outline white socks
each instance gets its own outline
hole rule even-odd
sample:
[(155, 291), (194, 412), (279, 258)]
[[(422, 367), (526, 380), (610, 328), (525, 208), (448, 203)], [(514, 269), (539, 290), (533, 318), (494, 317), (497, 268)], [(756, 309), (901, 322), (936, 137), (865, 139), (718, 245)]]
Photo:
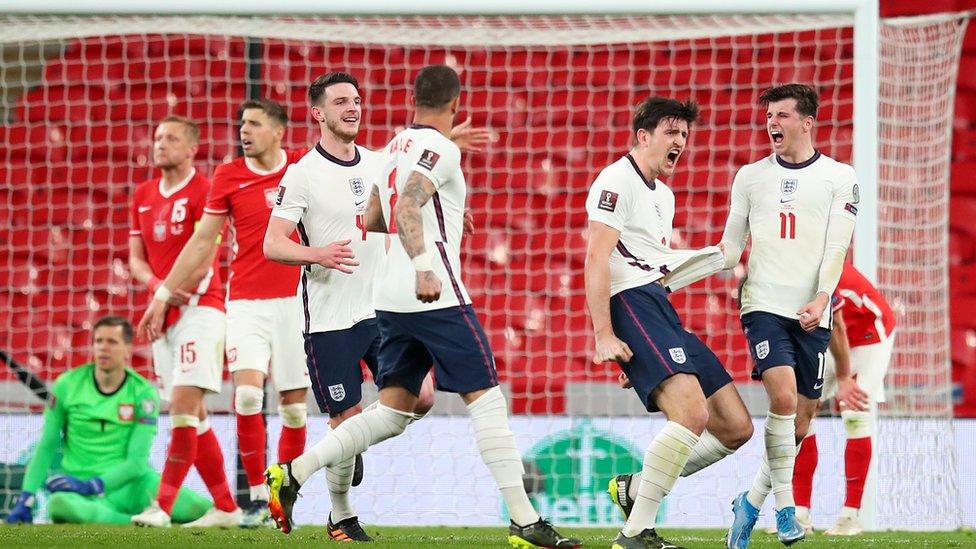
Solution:
[(262, 484), (258, 485), (249, 487), (250, 501), (258, 501), (267, 502), (270, 498), (269, 490), (267, 484)]
[(688, 459), (681, 473), (681, 477), (687, 477), (715, 463), (728, 456), (733, 454), (735, 450), (726, 447), (713, 435), (709, 431), (705, 430), (699, 438), (698, 442), (692, 449)]
[(333, 524), (356, 515), (350, 502), (348, 493), (351, 486), (355, 465), (355, 456), (332, 466), (326, 467), (326, 478), (332, 507), (330, 515)]
[(645, 454), (640, 480), (632, 512), (621, 532), (628, 537), (633, 537), (647, 528), (653, 527), (661, 500), (668, 494), (684, 468), (692, 451), (699, 441), (699, 436), (678, 423), (669, 421), (652, 441)]
[(792, 478), (797, 448), (795, 438), (795, 414), (783, 415), (768, 412), (764, 431), (765, 453), (762, 463), (747, 496), (748, 501), (757, 509), (761, 507), (767, 495), (772, 492), (775, 499), (775, 510), (795, 506), (792, 489)]
[(507, 405), (501, 389), (496, 386), (467, 406), (471, 419), (477, 446), (484, 462), (488, 468), (500, 490), (513, 522), (521, 526), (536, 523), (540, 519), (525, 491), (523, 480), (524, 469), (514, 436), (509, 427)]
[(403, 412), (378, 404), (375, 408), (364, 412), (346, 420), (324, 439), (293, 461), (291, 465), (291, 472), (299, 484), (303, 484), (315, 472), (322, 468), (336, 465), (350, 459), (363, 452), (372, 445), (402, 433), (412, 418), (412, 414)]

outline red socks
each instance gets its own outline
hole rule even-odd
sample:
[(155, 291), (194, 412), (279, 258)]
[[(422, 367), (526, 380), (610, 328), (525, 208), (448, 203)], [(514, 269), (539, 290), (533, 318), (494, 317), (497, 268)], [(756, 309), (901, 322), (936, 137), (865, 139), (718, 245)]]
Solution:
[(304, 451), (306, 440), (306, 426), (295, 428), (282, 425), (278, 448), (278, 459), (279, 463), (288, 462), (293, 460), (302, 454)]
[(198, 440), (196, 426), (174, 427), (171, 434), (171, 441), (167, 451), (167, 457), (161, 477), (157, 498), (160, 508), (170, 515), (178, 492), (191, 466), (195, 462), (198, 452)]
[(224, 460), (218, 440), (212, 429), (208, 430), (197, 437), (198, 443), (197, 455), (194, 464), (213, 498), (215, 507), (222, 511), (229, 512), (235, 510), (237, 506), (229, 488), (224, 468)]
[(813, 479), (818, 462), (818, 450), (815, 434), (804, 438), (796, 456), (794, 468), (793, 483), (794, 500), (797, 506), (810, 508), (812, 495)]
[(249, 486), (256, 486), (264, 483), (264, 472), (266, 468), (266, 428), (262, 414), (244, 415), (237, 413), (237, 429), (238, 445), (242, 463), (248, 479)]
[(863, 493), (872, 455), (872, 440), (870, 436), (861, 438), (848, 439), (846, 444), (845, 455), (846, 495), (845, 507), (860, 509)]

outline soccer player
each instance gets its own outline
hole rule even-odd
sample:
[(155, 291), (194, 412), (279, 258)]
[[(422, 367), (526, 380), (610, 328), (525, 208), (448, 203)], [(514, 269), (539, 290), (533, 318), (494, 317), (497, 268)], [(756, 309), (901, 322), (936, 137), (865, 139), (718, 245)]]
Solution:
[(460, 252), (466, 184), (460, 166), (460, 149), (448, 138), (460, 101), (460, 82), (456, 72), (443, 64), (422, 68), (414, 84), (415, 119), (412, 125), (394, 137), (384, 150), (379, 189), (373, 191), (366, 213), (367, 229), (392, 232), (390, 247), (379, 266), (374, 287), (374, 304), (382, 342), (379, 351), (379, 405), (343, 422), (324, 439), (294, 461), (271, 466), (267, 474), (272, 496), (272, 514), (280, 524), (290, 524), (292, 509), (301, 486), (317, 470), (344, 462), (373, 445), (401, 433), (412, 420), (423, 382), (433, 362), (438, 389), (459, 393), (471, 413), (478, 449), (499, 488), (511, 516), (508, 542), (517, 547), (579, 547), (581, 541), (559, 535), (533, 508), (523, 486), (523, 466), (508, 421), (505, 399), (498, 385), (491, 350), (460, 277)]
[(191, 466), (195, 465), (214, 499), (215, 506), (203, 517), (187, 526), (238, 526), (242, 514), (229, 490), (220, 445), (208, 422), (203, 400), (205, 393), (219, 393), (223, 368), (224, 326), (223, 286), (219, 277), (217, 260), (213, 252), (181, 284), (168, 288), (162, 284), (202, 215), (211, 183), (191, 166), (199, 138), (199, 127), (189, 119), (174, 116), (164, 119), (156, 129), (153, 149), (154, 161), (163, 176), (145, 181), (132, 193), (129, 265), (133, 277), (154, 292), (154, 299), (174, 306), (162, 327), (152, 334), (154, 370), (163, 383), (164, 398), (170, 402), (172, 434), (158, 494), (155, 503), (131, 519), (137, 525), (164, 527), (170, 525), (174, 499)]
[(698, 117), (697, 104), (652, 96), (638, 104), (633, 119), (635, 144), (628, 154), (604, 169), (591, 186), (587, 203), (589, 232), (585, 271), (587, 301), (596, 336), (595, 362), (617, 361), (622, 369), (621, 384), (633, 388), (649, 412), (663, 411), (668, 422), (647, 449), (641, 474), (616, 476), (609, 484), (610, 496), (628, 518), (612, 547), (621, 549), (675, 547), (655, 532), (654, 521), (661, 500), (667, 495), (679, 475), (689, 475), (731, 454), (752, 436), (751, 418), (722, 364), (697, 336), (685, 330), (667, 295), (666, 276), (692, 265), (698, 257), (711, 266), (700, 277), (720, 271), (724, 260), (718, 247), (699, 251), (670, 249), (675, 202), (674, 193), (658, 178), (671, 176), (686, 145), (691, 126)]
[[(761, 94), (759, 102), (766, 107), (767, 129), (774, 154), (738, 170), (732, 186), (730, 210), (721, 243), (727, 269), (737, 265), (748, 235), (752, 243), (748, 267), (749, 277), (741, 293), (741, 320), (755, 363), (753, 378), (762, 380), (770, 402), (764, 433), (765, 453), (752, 487), (733, 501), (734, 520), (725, 542), (730, 549), (747, 547), (761, 505), (771, 491), (774, 495), (778, 538), (787, 546), (804, 538), (804, 531), (797, 521), (791, 483), (797, 444), (803, 439), (821, 396), (826, 350), (829, 342), (831, 316), (823, 314), (839, 279), (854, 227), (859, 196), (854, 169), (816, 151), (812, 139), (819, 99), (815, 89), (798, 83), (772, 87)], [(850, 387), (837, 396), (843, 403), (851, 399)]]
[[(128, 321), (118, 316), (106, 316), (96, 321), (93, 330), (92, 349), (93, 361), (69, 370), (59, 376), (52, 387), (53, 398), (45, 410), (41, 437), (27, 467), (21, 494), (6, 519), (8, 523), (31, 523), (35, 492), (43, 485), (52, 493), (47, 505), (49, 515), (54, 522), (81, 523), (129, 524), (131, 517), (149, 504), (160, 483), (160, 475), (149, 466), (149, 455), (157, 427), (159, 396), (155, 386), (128, 366), (131, 358), (133, 330)], [(199, 519), (212, 506), (206, 498), (186, 488), (181, 488), (171, 509), (173, 521), (187, 522)], [(48, 479), (52, 463), (60, 448), (63, 452), (60, 471)]]
[[(360, 361), (364, 361), (375, 375), (380, 341), (372, 300), (374, 271), (385, 252), (385, 235), (367, 231), (366, 210), (371, 191), (378, 185), (380, 154), (356, 145), (362, 111), (358, 80), (346, 73), (334, 72), (319, 76), (310, 86), (308, 94), (312, 115), (319, 123), (321, 138), (314, 148), (287, 171), (281, 182), (265, 238), (264, 249), (268, 259), (292, 265), (303, 265), (301, 287), (307, 367), (313, 378), (313, 392), (322, 411), (329, 414), (332, 428), (360, 412), (362, 373)], [(332, 504), (327, 526), (328, 535), (335, 540), (370, 541), (349, 501), (348, 492), (353, 476), (354, 457), (327, 469), (326, 475)], [(421, 419), (433, 405), (433, 388), (429, 381), (414, 411), (414, 419)], [(289, 238), (297, 228), (301, 236), (301, 245)], [(281, 523), (282, 530), (288, 533), (291, 524)]]
[[(884, 380), (893, 351), (895, 324), (895, 315), (882, 293), (850, 263), (846, 262), (832, 300), (833, 324), (825, 373), (822, 399), (826, 399), (846, 390), (854, 393), (854, 404), (841, 403), (840, 408), (846, 435), (845, 460), (846, 494), (845, 502), (836, 524), (825, 531), (825, 535), (853, 536), (864, 533), (858, 515), (872, 456), (872, 423), (877, 403), (885, 401)], [(817, 440), (812, 421), (798, 451), (793, 479), (798, 519), (807, 531), (813, 531), (810, 513), (813, 478), (818, 462)], [(866, 396), (870, 407), (863, 410), (862, 401)], [(857, 383), (853, 389), (848, 386)]]
[[(288, 166), (299, 160), (306, 151), (284, 151), (281, 144), (288, 121), (287, 113), (280, 104), (267, 100), (247, 100), (239, 108), (241, 143), (244, 155), (217, 168), (202, 218), (162, 284), (166, 288), (177, 288), (212, 257), (225, 222), (230, 219), (234, 237), (234, 255), (230, 266), (229, 291), (227, 295), (226, 356), (235, 386), (234, 406), (236, 414), (238, 447), (250, 487), (250, 501), (245, 510), (243, 526), (258, 526), (268, 519), (267, 505), (268, 495), (263, 476), (266, 465), (266, 427), (261, 413), (264, 406), (264, 385), (269, 372), (280, 397), (279, 412), (282, 422), (277, 459), (287, 461), (301, 454), (305, 447), (307, 414), (306, 393), (311, 384), (306, 366), (301, 331), (301, 305), (296, 294), (300, 269), (266, 260), (262, 250), (264, 234), (278, 191), (279, 184)], [(162, 300), (154, 300), (139, 325), (139, 332), (155, 332), (162, 321), (168, 304)]]

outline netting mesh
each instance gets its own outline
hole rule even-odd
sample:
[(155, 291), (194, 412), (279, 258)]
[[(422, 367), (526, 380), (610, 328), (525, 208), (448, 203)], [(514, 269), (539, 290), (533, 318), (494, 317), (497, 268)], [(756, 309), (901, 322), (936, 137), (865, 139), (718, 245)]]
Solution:
[[(408, 86), (420, 66), (444, 62), (459, 70), (464, 88), (461, 115), (491, 129), (495, 137), (485, 153), (465, 155), (464, 164), (478, 231), (464, 242), (464, 278), (492, 345), (514, 412), (537, 420), (528, 430), (591, 433), (589, 417), (640, 415), (638, 399), (615, 388), (616, 366), (590, 363), (591, 336), (583, 289), (586, 189), (596, 174), (629, 148), (631, 107), (649, 94), (695, 99), (704, 112), (676, 175), (668, 182), (678, 197), (674, 241), (677, 247), (699, 247), (719, 241), (727, 211), (730, 183), (737, 167), (770, 154), (756, 95), (771, 85), (793, 81), (815, 83), (823, 98), (815, 143), (825, 154), (850, 163), (853, 138), (853, 42), (850, 18), (833, 16), (412, 18), (0, 17), (0, 241), (5, 242), (0, 259), (0, 345), (47, 380), (88, 358), (88, 331), (95, 318), (112, 311), (137, 320), (148, 296), (130, 280), (126, 264), (126, 207), (134, 184), (153, 175), (149, 153), (153, 125), (170, 113), (189, 116), (201, 124), (203, 134), (196, 165), (205, 174), (237, 153), (236, 106), (256, 93), (284, 103), (292, 118), (285, 145), (303, 149), (318, 138), (304, 99), (309, 81), (326, 70), (345, 70), (361, 79), (365, 109), (360, 144), (379, 148), (409, 121)], [(895, 414), (950, 417), (945, 275), (948, 120), (962, 26), (961, 19), (882, 26), (882, 163), (879, 279), (899, 309), (900, 330), (887, 410)], [(742, 267), (671, 296), (688, 327), (701, 335), (741, 383), (751, 369), (734, 302)], [(677, 522), (722, 524), (726, 495), (748, 483), (758, 448), (750, 446), (736, 462), (673, 496)], [(490, 478), (479, 468), (467, 489), (479, 502), (446, 518), (434, 510), (399, 516), (411, 522), (485, 522), (476, 509), (499, 508), (493, 492), (475, 489)], [(9, 412), (23, 412), (38, 404), (4, 371), (0, 402)], [(39, 416), (0, 416), (4, 437), (21, 437), (39, 425)], [(942, 431), (917, 441), (919, 458), (939, 456), (952, 443)], [(639, 449), (648, 426), (611, 418), (601, 428), (632, 433)], [(926, 487), (951, 501), (951, 485), (929, 482)], [(148, 375), (148, 349), (140, 350), (135, 366)], [(920, 422), (908, 422), (910, 434), (931, 432)], [(711, 480), (729, 487), (716, 495)], [(945, 56), (922, 61), (909, 55)], [(519, 438), (526, 450), (535, 438)], [(597, 474), (567, 470), (557, 475)], [(428, 478), (435, 469), (412, 472)], [(951, 482), (953, 470), (937, 473)], [(882, 466), (881, 475), (901, 476)], [(414, 489), (434, 493), (434, 485)]]

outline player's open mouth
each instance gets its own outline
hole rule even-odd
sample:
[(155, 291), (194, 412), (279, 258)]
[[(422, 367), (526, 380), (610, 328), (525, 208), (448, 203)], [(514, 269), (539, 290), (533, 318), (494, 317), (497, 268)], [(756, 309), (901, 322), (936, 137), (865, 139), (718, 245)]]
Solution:
[(354, 124), (358, 122), (360, 118), (353, 116), (351, 117), (346, 117), (342, 119), (344, 123)]
[(770, 130), (769, 134), (775, 144), (779, 144), (784, 140), (784, 135), (782, 131), (776, 130)]
[(667, 156), (667, 162), (669, 166), (674, 166), (681, 153), (681, 149), (672, 149)]
[(250, 146), (252, 143), (252, 141), (248, 139), (242, 139), (242, 147), (246, 147), (244, 148), (250, 147)]

